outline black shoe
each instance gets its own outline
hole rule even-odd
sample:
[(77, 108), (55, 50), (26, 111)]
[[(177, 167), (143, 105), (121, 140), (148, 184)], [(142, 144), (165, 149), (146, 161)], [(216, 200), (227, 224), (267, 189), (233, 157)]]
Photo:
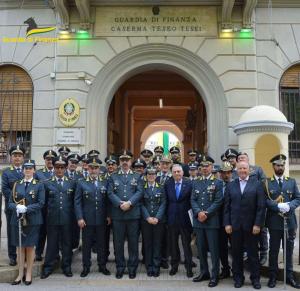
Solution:
[(80, 277), (85, 277), (89, 274), (90, 270), (89, 268), (85, 267), (84, 266), (82, 273), (81, 271)]
[(111, 275), (110, 271), (105, 267), (100, 267), (99, 265), (98, 271), (103, 274), (107, 276)]
[(160, 267), (164, 269), (168, 269), (169, 267), (169, 265), (167, 261), (162, 261), (160, 265)]
[(35, 260), (36, 261), (42, 261), (43, 259), (42, 255), (36, 255)]
[(189, 278), (192, 278), (193, 276), (193, 274), (192, 269), (188, 269), (186, 272), (186, 276)]
[(9, 264), (11, 266), (16, 266), (17, 264), (16, 259), (10, 259)]
[(271, 277), (268, 282), (267, 286), (270, 288), (272, 288), (276, 287), (276, 278), (275, 277)]
[(210, 275), (209, 274), (201, 273), (199, 274), (201, 275), (199, 275), (193, 279), (193, 282), (198, 282), (205, 281), (210, 279)]
[(72, 277), (73, 275), (73, 274), (70, 268), (66, 268), (68, 269), (63, 270), (63, 274), (67, 277)]
[(159, 277), (160, 275), (160, 271), (157, 271), (153, 272), (153, 277)]
[(259, 280), (254, 280), (252, 283), (253, 288), (256, 289), (261, 289), (261, 285)]
[(234, 287), (237, 288), (241, 288), (243, 286), (244, 282), (240, 280), (238, 280), (234, 282)]
[(230, 277), (230, 270), (228, 269), (222, 269), (222, 271), (220, 275), (219, 274), (219, 279), (225, 279)]
[(14, 281), (10, 284), (13, 285), (19, 285), (21, 282), (21, 280), (17, 280), (19, 281)]
[(300, 284), (297, 282), (292, 278), (288, 279), (286, 281), (287, 284), (294, 288), (299, 289), (300, 289)]
[(267, 255), (265, 254), (266, 255), (261, 255), (260, 257), (260, 261), (259, 261), (261, 266), (263, 266), (267, 261)]
[(29, 281), (25, 281), (25, 284), (26, 286), (31, 285), (32, 281), (33, 280)]
[(209, 283), (208, 286), (209, 287), (214, 287), (218, 285), (218, 280), (216, 278), (212, 278)]
[(196, 263), (192, 261), (192, 268), (196, 268), (197, 266), (197, 264)]
[(131, 272), (130, 274), (129, 272), (129, 279), (135, 279), (136, 277), (136, 273), (135, 272)]
[(117, 279), (121, 279), (123, 276), (123, 272), (119, 271), (117, 271), (116, 276)]
[(40, 277), (41, 279), (45, 279), (51, 275), (51, 272), (47, 272), (43, 271)]
[(148, 277), (152, 277), (153, 275), (153, 273), (150, 269), (148, 272), (147, 270), (147, 275)]
[(172, 267), (169, 273), (170, 276), (174, 276), (178, 271), (178, 267)]

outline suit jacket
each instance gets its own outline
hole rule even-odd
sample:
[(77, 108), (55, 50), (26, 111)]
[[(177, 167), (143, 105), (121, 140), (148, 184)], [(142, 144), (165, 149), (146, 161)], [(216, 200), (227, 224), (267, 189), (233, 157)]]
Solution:
[(166, 218), (165, 214), (166, 206), (166, 199), (163, 186), (160, 186), (157, 182), (153, 188), (153, 191), (151, 191), (150, 186), (149, 188), (147, 182), (144, 186), (143, 190), (142, 207), (141, 206), (143, 218), (145, 219), (145, 220), (150, 217), (154, 217), (158, 219), (160, 223), (161, 222), (165, 222)]
[(65, 175), (68, 179), (77, 181), (78, 180), (83, 178), (83, 176), (80, 172), (76, 171), (75, 170), (73, 178), (71, 178), (68, 171), (66, 169), (65, 174)]
[[(110, 200), (112, 205), (111, 212), (112, 219), (119, 220), (123, 220), (140, 219), (141, 215), (141, 204), (142, 194), (144, 182), (141, 178), (140, 174), (135, 173), (130, 170), (127, 177), (120, 171), (114, 173), (109, 177), (108, 186), (108, 196)], [(131, 201), (131, 208), (127, 211), (123, 211), (120, 207), (122, 201)]]
[(100, 175), (98, 178), (98, 183), (97, 188), (92, 180), (88, 177), (85, 179), (79, 179), (77, 182), (74, 205), (75, 203), (75, 212), (77, 220), (84, 219), (87, 225), (95, 226), (96, 225), (106, 225), (107, 221), (106, 219), (109, 213), (107, 203), (107, 180), (103, 179)]
[(188, 212), (191, 208), (190, 200), (192, 191), (192, 183), (187, 177), (183, 177), (179, 199), (176, 198), (175, 182), (172, 176), (165, 184), (164, 187), (167, 200), (167, 221), (168, 225), (175, 225), (187, 227), (192, 228)]
[(287, 177), (283, 180), (282, 189), (280, 189), (279, 185), (276, 179), (272, 177), (273, 178), (267, 179), (268, 187), (266, 187), (267, 197), (267, 205), (266, 226), (270, 229), (279, 230), (283, 230), (283, 226), (284, 222), (283, 218), (280, 214), (278, 207), (278, 202), (275, 200), (281, 195), (283, 202), (289, 202), (290, 210), (286, 215), (287, 219), (288, 229), (297, 229), (297, 219), (295, 214), (295, 210), (300, 204), (300, 195), (295, 179)]
[(236, 178), (235, 180), (227, 185), (225, 192), (224, 219), (224, 225), (232, 225), (233, 230), (238, 230), (251, 231), (254, 225), (262, 227), (264, 226), (265, 215), (266, 205), (266, 200), (264, 190), (261, 182), (260, 182), (255, 178), (249, 178), (243, 193), (242, 195), (240, 188), (239, 178)]
[(16, 181), (23, 179), (24, 176), (23, 173), (19, 174), (16, 169), (12, 166), (10, 166), (3, 171), (2, 176), (2, 183), (1, 181), (2, 187), (2, 192), (5, 198), (6, 203), (8, 203), (10, 196), (11, 198), (12, 190), (13, 186)]
[(18, 202), (24, 198), (25, 198), (25, 206), (27, 207), (27, 211), (25, 215), (27, 220), (27, 225), (40, 225), (43, 223), (43, 219), (41, 211), (44, 205), (45, 199), (45, 192), (43, 183), (33, 179), (25, 191), (25, 184), (24, 180), (17, 181), (15, 188), (15, 197), (13, 197), (13, 192), (9, 199), (9, 208), (12, 212), (12, 215), (10, 223), (13, 225), (18, 225), (18, 222), (16, 210), (16, 202)]
[[(193, 187), (191, 198), (191, 204), (193, 211), (194, 216), (193, 225), (194, 228), (220, 228), (220, 224), (219, 211), (223, 203), (223, 194), (222, 192), (223, 188), (223, 184), (221, 180), (216, 179), (213, 174), (206, 182), (201, 176), (196, 180), (192, 181)], [(207, 217), (206, 221), (202, 222), (198, 221), (198, 213), (202, 211), (207, 211)]]
[(64, 176), (63, 182), (63, 186), (59, 185), (55, 177), (51, 178), (51, 179), (44, 182), (45, 188), (46, 201), (47, 215), (47, 225), (69, 225), (73, 223), (74, 211), (74, 199), (76, 187), (76, 182), (65, 177)]

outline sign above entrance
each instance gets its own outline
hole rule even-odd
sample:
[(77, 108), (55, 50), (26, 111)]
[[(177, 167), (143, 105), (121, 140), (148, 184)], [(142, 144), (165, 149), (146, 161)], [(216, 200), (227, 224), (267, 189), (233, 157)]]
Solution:
[(155, 7), (159, 10), (155, 10), (150, 6), (145, 7), (100, 7), (96, 8), (96, 12), (95, 35), (98, 36), (217, 36), (217, 12), (216, 7), (196, 6), (190, 6), (186, 7), (178, 6), (167, 6)]
[(80, 107), (78, 103), (78, 102), (71, 98), (67, 98), (69, 99), (65, 99), (60, 105), (59, 108), (59, 112), (58, 112), (61, 123), (66, 126), (69, 127), (73, 126), (78, 120), (80, 115)]
[(81, 132), (80, 128), (58, 128), (56, 131), (56, 144), (61, 145), (77, 145), (81, 144)]

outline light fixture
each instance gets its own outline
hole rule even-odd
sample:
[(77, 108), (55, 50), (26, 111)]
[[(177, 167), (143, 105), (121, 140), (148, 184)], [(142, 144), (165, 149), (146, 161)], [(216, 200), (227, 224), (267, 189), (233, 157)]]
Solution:
[(241, 28), (240, 32), (242, 32), (247, 33), (252, 32), (252, 28), (248, 27), (245, 27)]
[(159, 98), (159, 107), (162, 108), (163, 108), (163, 99), (161, 98)]
[(69, 34), (69, 30), (67, 29), (60, 29), (59, 32), (60, 35), (68, 35)]
[(233, 32), (233, 28), (232, 24), (228, 23), (227, 24), (226, 23), (222, 24), (221, 32), (222, 31), (224, 33), (228, 33)]

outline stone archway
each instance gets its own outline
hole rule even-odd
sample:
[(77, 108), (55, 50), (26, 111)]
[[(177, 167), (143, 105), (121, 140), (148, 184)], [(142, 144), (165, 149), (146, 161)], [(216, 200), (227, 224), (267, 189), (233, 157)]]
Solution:
[(203, 99), (207, 110), (208, 148), (208, 152), (214, 156), (220, 156), (221, 153), (228, 144), (228, 118), (227, 103), (223, 88), (219, 79), (209, 65), (198, 56), (185, 49), (175, 46), (167, 44), (148, 44), (131, 48), (119, 54), (100, 70), (93, 82), (91, 89), (88, 95), (87, 105), (86, 143), (88, 148), (99, 148), (102, 156), (106, 155), (107, 133), (107, 117), (110, 104), (115, 93), (122, 83), (134, 75), (150, 70), (163, 70), (175, 72), (190, 81), (197, 90)]

